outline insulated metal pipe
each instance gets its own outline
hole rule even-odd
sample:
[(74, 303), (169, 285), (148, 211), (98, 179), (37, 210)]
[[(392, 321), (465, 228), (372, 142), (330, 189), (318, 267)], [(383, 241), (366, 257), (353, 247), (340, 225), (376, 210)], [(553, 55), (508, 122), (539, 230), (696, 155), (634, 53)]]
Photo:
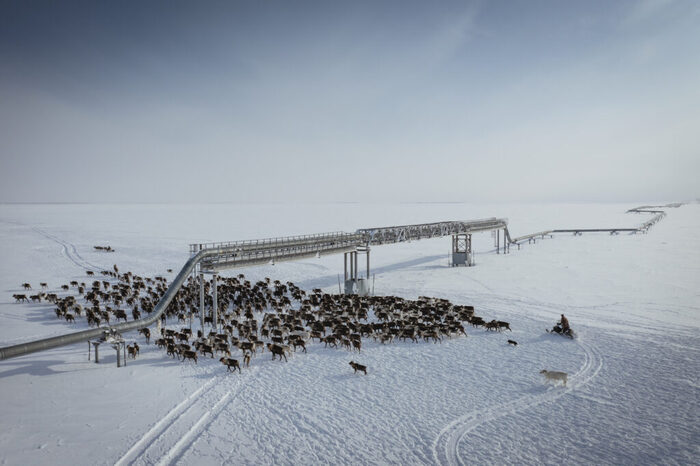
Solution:
[(124, 332), (149, 326), (158, 320), (167, 308), (195, 266), (203, 259), (217, 254), (217, 250), (203, 250), (190, 258), (185, 264), (156, 306), (153, 312), (145, 318), (113, 325), (90, 329), (63, 335), (0, 348), (0, 360), (4, 360), (54, 348), (64, 346), (102, 337), (106, 333), (114, 331)]

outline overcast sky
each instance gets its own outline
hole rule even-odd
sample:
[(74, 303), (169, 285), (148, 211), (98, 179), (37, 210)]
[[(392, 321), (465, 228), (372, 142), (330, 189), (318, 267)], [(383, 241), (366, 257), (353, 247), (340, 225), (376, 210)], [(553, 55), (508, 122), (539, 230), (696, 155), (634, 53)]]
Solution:
[(0, 0), (0, 202), (103, 202), (466, 201), (609, 201), (684, 200), (700, 196), (700, 4), (697, 0), (608, 1), (357, 2), (259, 2), (96, 2)]

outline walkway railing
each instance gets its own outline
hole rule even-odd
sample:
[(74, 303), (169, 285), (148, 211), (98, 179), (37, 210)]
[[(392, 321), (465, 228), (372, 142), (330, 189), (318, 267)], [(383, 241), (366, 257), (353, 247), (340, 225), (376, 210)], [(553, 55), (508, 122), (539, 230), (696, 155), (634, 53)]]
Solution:
[(454, 221), (409, 225), (362, 229), (356, 231), (357, 233), (362, 234), (365, 242), (369, 245), (378, 245), (439, 237), (457, 234), (463, 234), (502, 229), (507, 229), (507, 219), (491, 218), (487, 219), (464, 221)]
[(333, 254), (352, 251), (362, 244), (362, 235), (338, 232), (320, 234), (273, 238), (267, 239), (220, 243), (190, 244), (190, 253), (194, 254), (203, 250), (212, 251), (216, 253), (201, 262), (201, 270), (207, 272), (213, 272), (225, 269), (263, 264), (278, 261), (294, 260), (317, 255)]

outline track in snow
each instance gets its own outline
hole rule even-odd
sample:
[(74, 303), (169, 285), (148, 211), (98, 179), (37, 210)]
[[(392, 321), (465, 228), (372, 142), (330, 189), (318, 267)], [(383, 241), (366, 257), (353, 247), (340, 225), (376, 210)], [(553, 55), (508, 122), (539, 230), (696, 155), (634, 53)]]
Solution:
[[(173, 464), (182, 456), (198, 437), (216, 418), (229, 401), (239, 393), (240, 380), (241, 374), (228, 374), (215, 376), (173, 408), (146, 432), (120, 459), (114, 463), (118, 466), (139, 464)], [(237, 377), (235, 384), (226, 383), (227, 379), (233, 377)]]
[(32, 230), (40, 235), (57, 243), (63, 247), (62, 252), (63, 255), (77, 266), (87, 270), (99, 270), (100, 268), (82, 258), (78, 252), (75, 245), (46, 232), (36, 227), (32, 227)]
[(534, 395), (527, 395), (507, 402), (494, 405), (486, 408), (473, 411), (454, 420), (443, 429), (432, 444), (433, 457), (436, 463), (453, 465), (462, 464), (468, 464), (459, 455), (458, 446), (462, 439), (470, 432), (483, 424), (536, 406), (546, 402), (551, 402), (589, 383), (597, 375), (604, 365), (603, 359), (595, 348), (583, 342), (576, 340), (585, 352), (585, 362), (576, 374), (571, 377), (568, 386), (564, 388), (551, 387), (545, 393)]

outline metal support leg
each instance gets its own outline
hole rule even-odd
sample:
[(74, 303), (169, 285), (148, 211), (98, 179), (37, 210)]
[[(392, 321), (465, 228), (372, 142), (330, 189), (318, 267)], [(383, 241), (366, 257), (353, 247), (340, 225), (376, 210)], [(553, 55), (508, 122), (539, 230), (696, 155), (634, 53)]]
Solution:
[(99, 363), (99, 355), (98, 348), (100, 344), (100, 343), (98, 340), (97, 342), (93, 341), (92, 343), (94, 348), (95, 356), (95, 363)]
[(350, 279), (353, 280), (354, 280), (355, 276), (354, 265), (355, 260), (354, 259), (354, 252), (351, 252), (350, 255)]
[(212, 321), (213, 319), (212, 325), (214, 330), (218, 330), (218, 318), (217, 314), (218, 308), (217, 278), (217, 274), (215, 272), (212, 277), (212, 296), (213, 300), (212, 313)]
[(370, 250), (368, 245), (366, 252), (367, 268), (367, 280), (369, 280), (370, 274)]
[(472, 241), (472, 235), (468, 233), (467, 238), (467, 248), (466, 246), (467, 252), (467, 264), (470, 268), (473, 264), (473, 260)]
[(204, 305), (205, 307), (204, 300), (205, 293), (204, 286), (204, 274), (200, 272), (199, 276), (200, 286), (200, 304), (199, 308), (200, 314), (200, 323), (202, 331), (204, 331), (204, 320), (205, 316)]
[(348, 280), (348, 252), (344, 253), (344, 278), (345, 282)]

